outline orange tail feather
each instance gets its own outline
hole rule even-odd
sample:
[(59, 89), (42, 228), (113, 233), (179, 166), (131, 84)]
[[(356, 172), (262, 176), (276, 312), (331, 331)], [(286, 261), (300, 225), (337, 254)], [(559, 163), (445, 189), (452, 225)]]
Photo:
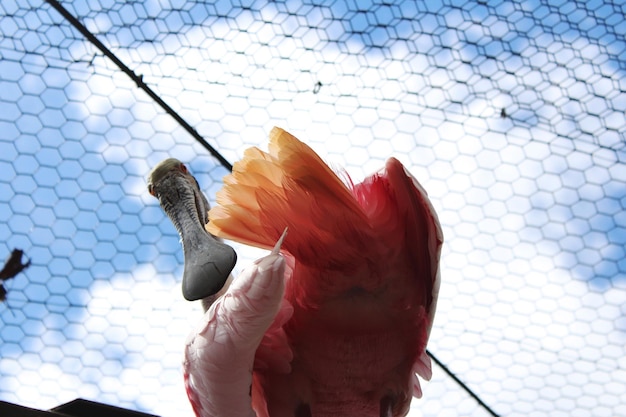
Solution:
[[(370, 239), (372, 233), (368, 218), (350, 190), (311, 148), (280, 128), (274, 128), (270, 134), (269, 154), (253, 147), (247, 150), (242, 160), (234, 164), (233, 173), (225, 177), (223, 189), (217, 193), (217, 206), (211, 209), (207, 229), (211, 234), (259, 247), (270, 248), (287, 226), (290, 230), (282, 247), (304, 264), (317, 264), (321, 261), (329, 266), (338, 264), (345, 265), (367, 252), (364, 247)], [(345, 242), (337, 246), (332, 242)]]

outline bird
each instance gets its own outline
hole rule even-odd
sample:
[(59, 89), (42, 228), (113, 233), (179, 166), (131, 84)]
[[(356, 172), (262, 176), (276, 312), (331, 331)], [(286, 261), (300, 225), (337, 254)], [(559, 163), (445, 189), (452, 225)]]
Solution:
[[(444, 239), (438, 217), (423, 187), (396, 158), (388, 158), (383, 169), (355, 185), (346, 173), (337, 174), (307, 145), (277, 126), (270, 133), (268, 153), (254, 146), (246, 150), (241, 161), (235, 163), (203, 225), (209, 239), (223, 238), (271, 250), (270, 254), (255, 262), (236, 279), (220, 277), (225, 283), (220, 294), (203, 294), (212, 300), (197, 328), (192, 331), (187, 343), (184, 363), (186, 388), (196, 415), (203, 417), (222, 415), (269, 417), (368, 416), (395, 417), (407, 415), (412, 396), (421, 397), (422, 393), (417, 374), (427, 381), (432, 377), (431, 362), (425, 350), (434, 318), (440, 284), (439, 260)], [(196, 198), (170, 206), (166, 211), (188, 210), (203, 200)], [(183, 175), (175, 174), (196, 189), (198, 182)], [(198, 204), (194, 211), (202, 212), (207, 206)], [(214, 291), (218, 284), (204, 285)], [(174, 172), (183, 170), (173, 162)]]

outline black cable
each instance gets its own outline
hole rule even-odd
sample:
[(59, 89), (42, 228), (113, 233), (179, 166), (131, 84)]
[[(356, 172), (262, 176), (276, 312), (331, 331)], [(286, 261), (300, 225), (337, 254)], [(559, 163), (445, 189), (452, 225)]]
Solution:
[(151, 98), (159, 104), (163, 110), (171, 116), (189, 133), (201, 144), (226, 168), (232, 172), (232, 164), (228, 161), (212, 146), (188, 123), (172, 108), (155, 93), (148, 85), (143, 82), (143, 76), (137, 74), (127, 66), (101, 42), (76, 18), (56, 0), (46, 0), (46, 2), (59, 12), (68, 22), (82, 34), (107, 57), (111, 60), (136, 83), (138, 87), (148, 94)]
[(445, 365), (435, 356), (428, 349), (426, 352), (437, 365), (461, 387), (485, 409), (488, 413), (494, 417), (501, 417), (492, 409), (476, 394), (462, 381)]

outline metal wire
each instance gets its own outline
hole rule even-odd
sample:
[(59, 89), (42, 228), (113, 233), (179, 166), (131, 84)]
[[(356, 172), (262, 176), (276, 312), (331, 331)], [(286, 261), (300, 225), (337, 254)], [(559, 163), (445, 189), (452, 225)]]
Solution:
[(75, 17), (56, 0), (45, 0), (56, 10), (75, 28), (82, 34), (107, 57), (113, 61), (116, 65), (136, 83), (139, 88), (145, 92), (164, 110), (172, 117), (219, 161), (227, 170), (232, 170), (232, 164), (228, 161), (211, 145), (188, 123), (170, 106), (143, 81), (143, 76), (137, 74), (125, 64)]
[[(114, 62), (118, 68), (126, 74), (162, 108), (170, 115), (188, 132), (202, 145), (226, 168), (230, 171), (232, 171), (233, 166), (223, 155), (212, 146), (180, 115), (171, 107), (144, 82), (142, 75), (138, 75), (126, 65), (108, 48), (75, 17), (56, 0), (45, 0), (56, 10), (75, 28), (106, 56)], [(488, 405), (466, 384), (461, 380), (443, 363), (431, 352), (427, 351), (428, 354), (438, 366), (492, 416), (497, 417), (501, 417)], [(315, 87), (314, 93), (318, 92), (322, 85), (319, 81)]]

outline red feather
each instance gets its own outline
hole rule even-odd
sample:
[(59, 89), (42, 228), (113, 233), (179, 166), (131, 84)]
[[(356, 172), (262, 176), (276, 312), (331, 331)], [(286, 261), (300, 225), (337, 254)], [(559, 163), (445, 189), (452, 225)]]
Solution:
[(388, 159), (385, 169), (356, 185), (346, 185), (309, 147), (279, 128), (274, 128), (270, 136), (269, 154), (255, 148), (247, 150), (242, 161), (235, 164), (232, 174), (224, 179), (225, 186), (217, 195), (218, 206), (210, 210), (207, 231), (222, 237), (270, 249), (287, 226), (289, 232), (282, 246), (292, 267), (286, 273), (285, 302), (293, 308), (293, 314), (285, 323), (275, 322), (257, 351), (257, 362), (271, 363), (272, 354), (281, 355), (275, 341), (285, 341), (286, 351), (294, 352), (290, 367), (257, 366), (254, 371), (253, 406), (260, 416), (294, 415), (297, 409), (307, 408), (313, 415), (378, 416), (382, 401), (390, 401), (394, 417), (407, 413), (414, 383), (414, 371), (428, 379), (431, 367), (425, 349), (434, 314), (439, 283), (438, 270), (442, 233), (434, 210), (424, 190), (395, 158)]

